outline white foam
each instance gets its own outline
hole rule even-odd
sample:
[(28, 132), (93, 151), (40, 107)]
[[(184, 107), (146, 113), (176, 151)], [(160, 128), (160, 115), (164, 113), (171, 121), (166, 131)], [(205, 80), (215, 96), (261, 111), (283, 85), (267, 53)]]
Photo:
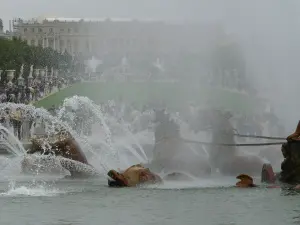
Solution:
[(190, 181), (165, 181), (161, 184), (157, 185), (150, 185), (145, 188), (165, 189), (192, 189), (209, 188), (213, 188), (232, 187), (234, 186), (236, 182), (236, 178), (234, 177), (225, 177), (221, 178), (206, 178)]
[(7, 197), (26, 196), (32, 196), (36, 197), (41, 196), (50, 196), (48, 197), (55, 196), (65, 193), (65, 192), (59, 190), (54, 188), (46, 188), (43, 186), (42, 185), (34, 187), (29, 187), (23, 186), (17, 187), (16, 188), (14, 183), (10, 183), (10, 187), (8, 191), (6, 192), (0, 193), (0, 197)]

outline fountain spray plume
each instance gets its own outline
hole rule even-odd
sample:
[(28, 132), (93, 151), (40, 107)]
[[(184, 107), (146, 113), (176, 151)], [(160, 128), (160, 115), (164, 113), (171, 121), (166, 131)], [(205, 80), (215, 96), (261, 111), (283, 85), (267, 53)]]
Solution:
[(0, 126), (0, 146), (11, 153), (13, 155), (18, 156), (22, 156), (26, 154), (26, 150), (24, 148), (22, 144), (8, 129), (1, 125)]
[[(96, 117), (104, 131), (104, 142), (101, 142), (103, 146), (107, 148), (108, 146), (108, 154), (116, 159), (121, 163), (120, 155), (119, 154), (118, 147), (124, 147), (128, 149), (134, 155), (138, 158), (140, 162), (147, 162), (147, 157), (141, 146), (140, 146), (138, 142), (123, 122), (123, 120), (119, 120), (117, 123), (117, 118), (113, 117), (113, 116), (103, 112), (102, 111), (101, 107), (95, 104), (89, 99), (85, 97), (74, 96), (71, 98), (65, 99), (64, 103), (59, 112), (58, 113), (58, 118), (63, 118), (66, 113), (71, 110), (70, 107), (74, 107), (73, 108), (74, 113), (81, 110), (85, 110), (85, 113), (88, 113), (88, 111), (92, 111), (94, 116)], [(122, 131), (131, 138), (132, 141), (138, 146), (141, 153), (143, 157), (141, 157), (135, 149), (134, 149), (124, 142), (120, 143), (122, 146), (119, 145), (113, 141), (113, 137), (111, 129), (116, 130), (119, 132)], [(113, 105), (115, 103), (109, 102)], [(94, 152), (95, 156), (97, 154)], [(101, 141), (101, 137), (100, 140)]]
[[(72, 130), (68, 124), (51, 115), (48, 111), (42, 108), (35, 108), (34, 106), (21, 104), (9, 103), (4, 103), (0, 104), (0, 112), (9, 109), (9, 110), (14, 111), (21, 108), (23, 119), (33, 120), (42, 119), (45, 124), (46, 124), (45, 129), (46, 136), (51, 137), (52, 137), (63, 131), (69, 132), (73, 138), (74, 137), (79, 143), (79, 144), (83, 144), (83, 149), (87, 150), (92, 151), (92, 146), (91, 146), (74, 131)], [(103, 168), (105, 172), (107, 171), (107, 167), (102, 163), (100, 161), (100, 164)], [(46, 150), (49, 144), (45, 140), (43, 144), (43, 145)], [(16, 137), (14, 141), (18, 143), (16, 139)]]

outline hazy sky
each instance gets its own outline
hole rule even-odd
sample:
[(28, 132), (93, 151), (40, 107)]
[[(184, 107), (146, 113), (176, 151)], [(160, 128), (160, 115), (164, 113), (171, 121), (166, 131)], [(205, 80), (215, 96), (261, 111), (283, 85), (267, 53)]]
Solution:
[(221, 12), (222, 7), (214, 7), (214, 4), (210, 3), (212, 1), (205, 1), (197, 0), (199, 1), (185, 0), (25, 0), (16, 0), (12, 1), (8, 0), (1, 0), (0, 15), (6, 20), (15, 16), (30, 18), (31, 17), (36, 17), (42, 15), (66, 17), (123, 17), (146, 18), (175, 19), (184, 19), (199, 18), (206, 19), (212, 17), (211, 12), (213, 13), (213, 17)]
[(296, 0), (207, 0), (12, 0), (1, 0), (0, 15), (5, 21), (6, 25), (8, 20), (14, 17), (19, 17), (28, 18), (37, 17), (43, 15), (65, 17), (122, 17), (145, 18), (153, 18), (173, 20), (175, 19), (182, 20), (199, 20), (203, 21), (212, 20), (217, 20), (226, 17), (231, 17), (236, 19), (240, 17), (254, 16), (262, 11), (270, 11), (267, 13), (275, 14), (281, 11), (289, 12), (297, 15), (299, 11), (300, 1)]

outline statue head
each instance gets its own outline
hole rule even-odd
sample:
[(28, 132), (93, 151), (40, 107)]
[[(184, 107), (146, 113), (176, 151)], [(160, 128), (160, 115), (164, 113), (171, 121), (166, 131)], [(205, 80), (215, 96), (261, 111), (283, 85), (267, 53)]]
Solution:
[(236, 186), (239, 187), (244, 188), (253, 187), (257, 186), (253, 183), (253, 178), (248, 175), (244, 174), (240, 174), (240, 175), (236, 177), (236, 178), (240, 180), (240, 181), (236, 183)]
[(199, 131), (199, 130), (216, 129), (220, 130), (221, 129), (229, 129), (232, 127), (229, 127), (230, 123), (230, 121), (229, 121), (232, 116), (231, 112), (217, 109), (205, 109), (200, 111), (199, 110), (198, 122), (197, 120), (196, 130)]

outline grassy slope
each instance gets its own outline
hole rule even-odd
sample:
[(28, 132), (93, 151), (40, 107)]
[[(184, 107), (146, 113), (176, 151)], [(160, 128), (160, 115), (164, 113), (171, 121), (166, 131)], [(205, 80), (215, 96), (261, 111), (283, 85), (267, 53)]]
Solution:
[[(201, 88), (197, 85), (191, 85), (184, 87), (178, 84), (164, 83), (102, 83), (97, 82), (93, 83), (79, 83), (64, 89), (61, 91), (53, 94), (33, 104), (37, 107), (49, 108), (54, 104), (56, 105), (61, 103), (66, 97), (70, 97), (76, 95), (81, 96), (85, 96), (91, 99), (96, 103), (118, 98), (120, 95), (125, 100), (132, 102), (133, 101), (140, 105), (152, 99), (157, 100), (163, 99), (172, 107), (176, 107), (181, 101), (186, 103), (192, 100), (200, 104), (204, 104), (208, 101), (213, 105), (242, 112), (250, 112), (259, 107), (255, 99), (242, 94), (217, 89), (207, 88)], [(204, 97), (208, 96), (208, 100)]]

